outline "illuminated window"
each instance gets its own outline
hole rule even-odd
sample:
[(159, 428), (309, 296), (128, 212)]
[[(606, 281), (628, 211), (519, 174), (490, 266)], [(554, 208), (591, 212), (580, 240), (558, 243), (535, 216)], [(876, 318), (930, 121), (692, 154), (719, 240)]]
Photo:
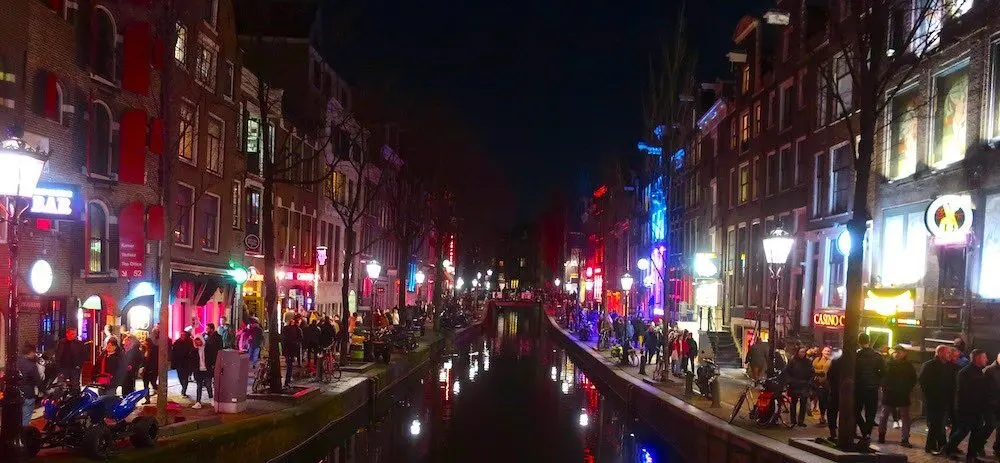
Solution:
[(826, 284), (826, 290), (823, 292), (826, 299), (826, 306), (831, 307), (844, 307), (844, 302), (846, 298), (846, 257), (839, 251), (837, 243), (839, 236), (827, 239), (827, 253), (829, 257), (827, 261)]
[(733, 118), (730, 124), (730, 149), (736, 149), (738, 145), (739, 139), (739, 133), (737, 125), (737, 119)]
[(939, 45), (945, 10), (940, 6), (944, 0), (928, 0), (927, 6), (918, 2), (913, 2), (917, 9), (914, 9), (914, 20), (909, 30), (912, 31), (913, 38), (910, 44), (910, 51), (916, 55), (920, 56), (929, 51), (935, 48)]
[(991, 82), (990, 119), (988, 123), (988, 134), (990, 138), (995, 140), (1000, 139), (1000, 41), (994, 43), (991, 49)]
[(88, 221), (87, 225), (88, 235), (88, 272), (93, 273), (100, 273), (108, 271), (108, 226), (107, 213), (105, 209), (100, 203), (90, 202), (88, 205)]
[(750, 92), (752, 88), (752, 76), (751, 67), (749, 64), (745, 64), (742, 71), (742, 93), (746, 94)]
[(917, 112), (919, 105), (919, 92), (914, 88), (898, 94), (891, 105), (891, 136), (889, 150), (889, 160), (887, 168), (887, 174), (889, 179), (893, 180), (907, 177), (916, 172), (918, 143), (920, 126)]
[(744, 112), (740, 118), (740, 141), (745, 143), (749, 140), (750, 136), (750, 116), (749, 112)]
[(178, 22), (176, 26), (176, 40), (174, 48), (174, 58), (182, 67), (186, 62), (187, 32), (187, 30), (183, 25)]
[(748, 202), (750, 198), (751, 190), (751, 175), (749, 163), (745, 163), (739, 166), (739, 170), (738, 179), (739, 183), (738, 196), (738, 203), (741, 204)]
[(964, 158), (967, 138), (967, 113), (969, 82), (967, 66), (962, 65), (937, 75), (934, 80), (935, 97), (934, 102), (934, 127), (933, 144), (931, 158), (929, 163), (932, 167), (941, 168)]
[(183, 160), (192, 163), (196, 163), (197, 145), (197, 109), (191, 104), (183, 101), (180, 105), (178, 115), (179, 132), (178, 149), (179, 157)]
[(246, 222), (246, 233), (260, 236), (262, 225), (262, 194), (260, 190), (256, 188), (247, 186), (245, 193), (245, 199), (244, 203), (246, 208), (245, 216)]
[(746, 290), (748, 265), (748, 231), (745, 223), (739, 226), (737, 231), (735, 264), (734, 273), (737, 290), (735, 296), (735, 304), (739, 306), (745, 305), (747, 300), (747, 294)]
[(925, 270), (927, 250), (927, 235), (923, 210), (910, 210), (903, 212), (894, 212), (886, 211), (884, 221), (882, 235), (882, 260), (881, 279), (883, 286), (904, 286), (918, 282), (924, 276)]
[(175, 185), (174, 200), (175, 213), (174, 241), (178, 246), (188, 247), (192, 247), (192, 229), (194, 218), (194, 210), (195, 192), (192, 187), (179, 183)]
[(195, 80), (211, 89), (215, 89), (217, 66), (217, 58), (218, 50), (216, 45), (208, 40), (201, 40), (198, 44), (197, 53), (195, 57)]
[(960, 16), (970, 11), (974, 4), (974, 0), (945, 0), (948, 7), (948, 13), (953, 16)]
[(762, 105), (759, 101), (754, 104), (754, 113), (753, 117), (754, 127), (754, 135), (756, 136), (761, 134), (763, 126), (762, 111)]
[(984, 230), (981, 248), (982, 248), (981, 266), (979, 274), (979, 293), (980, 297), (991, 299), (1000, 299), (1000, 285), (996, 285), (996, 275), (1000, 275), (1000, 193), (987, 197), (984, 209)]

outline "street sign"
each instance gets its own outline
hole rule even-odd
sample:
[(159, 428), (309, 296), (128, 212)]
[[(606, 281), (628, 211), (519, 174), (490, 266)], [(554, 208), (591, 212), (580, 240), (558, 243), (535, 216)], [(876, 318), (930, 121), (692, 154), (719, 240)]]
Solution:
[(260, 251), (261, 240), (259, 236), (255, 234), (251, 234), (247, 233), (245, 237), (244, 242), (246, 251)]

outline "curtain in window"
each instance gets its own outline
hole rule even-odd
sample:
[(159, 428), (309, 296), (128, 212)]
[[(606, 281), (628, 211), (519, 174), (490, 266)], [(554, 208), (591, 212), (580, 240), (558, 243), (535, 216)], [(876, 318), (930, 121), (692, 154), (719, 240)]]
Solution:
[(1000, 284), (997, 284), (997, 277), (1000, 273), (1000, 193), (988, 197), (985, 203), (984, 212), (984, 232), (982, 246), (981, 265), (979, 275), (979, 293), (981, 297), (993, 299), (1000, 298)]

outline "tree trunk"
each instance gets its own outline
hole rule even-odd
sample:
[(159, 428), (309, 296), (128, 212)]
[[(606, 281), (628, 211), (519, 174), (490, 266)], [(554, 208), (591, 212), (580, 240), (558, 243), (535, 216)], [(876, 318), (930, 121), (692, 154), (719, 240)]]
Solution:
[[(159, 286), (159, 315), (158, 352), (157, 365), (159, 366), (156, 393), (156, 419), (161, 426), (167, 425), (168, 381), (171, 327), (169, 325), (170, 316), (171, 262), (173, 242), (174, 217), (173, 196), (173, 173), (177, 152), (168, 141), (169, 128), (175, 127), (169, 106), (165, 103), (170, 100), (173, 84), (173, 70), (171, 66), (166, 66), (160, 77), (159, 114), (165, 128), (160, 165), (161, 204), (164, 208), (164, 237), (160, 243), (158, 260)], [(166, 2), (161, 6), (163, 18), (159, 21), (158, 28), (162, 37), (167, 37), (166, 43), (174, 43), (174, 22), (169, 20), (172, 2)]]
[(340, 336), (341, 338), (341, 344), (340, 349), (342, 362), (346, 362), (348, 358), (351, 334), (348, 330), (350, 313), (349, 296), (350, 287), (352, 283), (352, 272), (356, 243), (356, 235), (353, 224), (345, 224), (345, 253), (342, 268), (343, 274), (341, 280), (342, 284), (341, 289), (342, 311)]
[(279, 338), (279, 316), (278, 311), (275, 246), (274, 239), (276, 231), (274, 223), (274, 168), (272, 148), (268, 142), (270, 128), (267, 117), (269, 108), (267, 98), (268, 90), (263, 83), (258, 83), (258, 96), (262, 122), (261, 126), (262, 144), (263, 170), (262, 217), (262, 252), (264, 256), (264, 268), (263, 272), (265, 319), (263, 325), (267, 330), (267, 350), (269, 359), (268, 384), (271, 393), (279, 393), (281, 388)]

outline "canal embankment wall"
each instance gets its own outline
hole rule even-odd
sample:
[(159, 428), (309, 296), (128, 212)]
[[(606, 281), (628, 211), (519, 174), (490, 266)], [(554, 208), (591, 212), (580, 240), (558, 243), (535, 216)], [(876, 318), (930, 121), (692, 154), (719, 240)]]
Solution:
[(615, 395), (634, 415), (639, 417), (668, 444), (678, 452), (685, 462), (694, 463), (724, 462), (731, 463), (783, 463), (802, 462), (814, 463), (823, 459), (814, 455), (745, 429), (733, 425), (683, 400), (614, 367), (588, 346), (576, 339), (560, 327), (549, 317), (545, 317), (549, 336), (569, 354), (575, 365), (584, 370), (591, 381), (602, 387), (602, 393)]

